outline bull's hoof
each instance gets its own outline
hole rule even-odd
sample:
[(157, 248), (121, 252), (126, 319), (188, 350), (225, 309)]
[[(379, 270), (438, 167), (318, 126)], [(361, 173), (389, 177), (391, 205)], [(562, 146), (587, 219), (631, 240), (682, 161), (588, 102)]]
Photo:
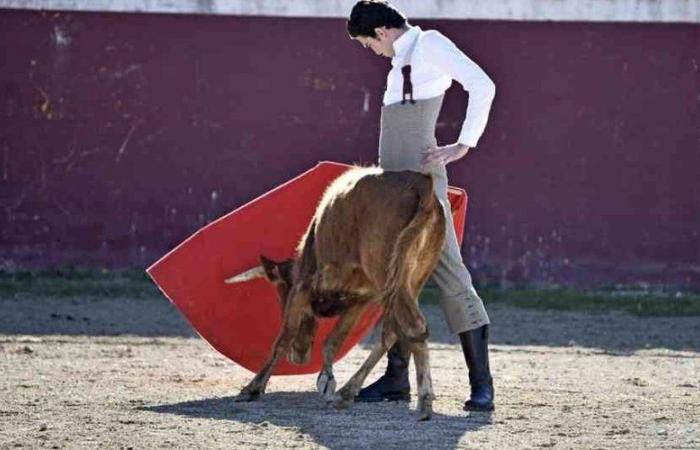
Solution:
[(418, 421), (426, 421), (431, 420), (432, 416), (432, 411), (422, 411), (421, 413), (420, 411), (416, 419)]
[(351, 388), (346, 385), (341, 390), (337, 392), (334, 398), (333, 404), (336, 409), (345, 409), (349, 407), (354, 401), (355, 393)]
[(319, 375), (317, 379), (317, 391), (325, 397), (327, 402), (332, 402), (335, 397), (336, 382), (333, 374), (322, 371)]
[(333, 404), (334, 408), (342, 410), (343, 409), (347, 409), (352, 405), (353, 401), (344, 399), (337, 396), (334, 399)]
[(432, 408), (433, 396), (429, 394), (418, 398), (417, 413), (417, 421), (426, 421), (431, 419), (433, 410)]
[(258, 399), (262, 393), (260, 389), (246, 387), (235, 397), (234, 402), (249, 402), (254, 401)]

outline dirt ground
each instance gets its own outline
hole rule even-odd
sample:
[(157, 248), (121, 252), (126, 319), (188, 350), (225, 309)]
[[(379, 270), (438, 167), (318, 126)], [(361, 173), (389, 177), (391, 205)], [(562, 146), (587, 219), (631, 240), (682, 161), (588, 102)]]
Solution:
[[(431, 323), (431, 359), (436, 395), (434, 420), (420, 423), (414, 421), (415, 396), (411, 404), (360, 404), (339, 412), (327, 406), (315, 391), (315, 376), (274, 377), (260, 402), (237, 404), (231, 399), (253, 375), (220, 355), (194, 333), (166, 299), (49, 299), (0, 297), (0, 448), (320, 448), (429, 449), (474, 448), (499, 449), (540, 448), (580, 448), (631, 449), (700, 448), (700, 318), (641, 318), (618, 313), (592, 314), (532, 311), (497, 305), (488, 305), (492, 321), (492, 361), (498, 404), (494, 414), (466, 413), (460, 409), (468, 390), (464, 360), (454, 338), (447, 333), (439, 310), (433, 306), (423, 307)], [(359, 346), (335, 368), (340, 383), (346, 380), (368, 353), (366, 344)], [(383, 369), (383, 363), (369, 376), (372, 381)]]

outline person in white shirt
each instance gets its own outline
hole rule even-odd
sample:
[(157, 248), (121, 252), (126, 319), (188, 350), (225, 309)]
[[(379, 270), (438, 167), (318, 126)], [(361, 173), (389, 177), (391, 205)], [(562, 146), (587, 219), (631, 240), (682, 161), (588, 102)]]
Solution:
[[(436, 30), (425, 30), (409, 24), (405, 16), (385, 1), (363, 0), (354, 5), (347, 23), (348, 35), (378, 55), (391, 58), (392, 67), (388, 74), (381, 115), (379, 151), (379, 165), (386, 170), (416, 170), (432, 174), (435, 181), (435, 193), (445, 212), (447, 229), (446, 242), (432, 279), (440, 290), (440, 304), (451, 331), (459, 336), (469, 373), (471, 393), (464, 406), (465, 410), (490, 411), (494, 409), (494, 392), (488, 354), (488, 326), (490, 322), (482, 301), (473, 287), (471, 277), (462, 260), (447, 196), (447, 174), (445, 165), (463, 157), (476, 146), (485, 128), (495, 93), (495, 85), (482, 69), (462, 52), (452, 41)], [(355, 401), (410, 400), (408, 365), (410, 354), (407, 342), (399, 342), (389, 349), (386, 373), (380, 379), (359, 391)], [(463, 126), (456, 143), (439, 147), (435, 138), (435, 126), (446, 90), (451, 86), (453, 80), (457, 80), (470, 94)]]

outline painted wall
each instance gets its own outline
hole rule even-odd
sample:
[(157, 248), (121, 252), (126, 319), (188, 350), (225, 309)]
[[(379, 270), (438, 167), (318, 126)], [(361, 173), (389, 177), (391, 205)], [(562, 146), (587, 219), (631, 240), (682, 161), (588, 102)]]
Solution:
[[(375, 162), (381, 93), (388, 64), (347, 38), (343, 19), (329, 19), (0, 10), (0, 221), (0, 264), (7, 266), (104, 265), (112, 267), (147, 266), (200, 227), (322, 160), (369, 163)], [(424, 28), (439, 28), (491, 74), (498, 87), (491, 120), (477, 150), (449, 168), (452, 183), (466, 188), (470, 194), (469, 227), (463, 252), (477, 279), (512, 283), (535, 282), (585, 285), (641, 282), (700, 287), (700, 28), (697, 24), (511, 22), (507, 21), (415, 20)], [(440, 143), (450, 143), (457, 137), (468, 95), (456, 83), (449, 92), (436, 130)]]

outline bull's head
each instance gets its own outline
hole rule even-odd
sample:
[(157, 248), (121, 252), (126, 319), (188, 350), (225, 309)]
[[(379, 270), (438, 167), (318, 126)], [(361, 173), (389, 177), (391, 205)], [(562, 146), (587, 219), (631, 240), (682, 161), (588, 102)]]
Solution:
[(260, 258), (261, 265), (230, 278), (226, 279), (225, 283), (230, 284), (243, 282), (263, 277), (275, 285), (278, 291), (280, 302), (283, 308), (290, 289), (292, 285), (293, 276), (292, 273), (294, 262), (293, 258), (278, 262), (261, 255)]

